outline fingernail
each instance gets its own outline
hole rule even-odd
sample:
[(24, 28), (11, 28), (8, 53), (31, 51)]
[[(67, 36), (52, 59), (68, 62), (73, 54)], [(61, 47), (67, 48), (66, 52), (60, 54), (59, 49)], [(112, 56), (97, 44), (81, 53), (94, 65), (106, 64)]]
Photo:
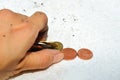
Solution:
[(64, 57), (64, 54), (62, 53), (60, 53), (54, 56), (53, 64), (54, 63), (60, 62)]

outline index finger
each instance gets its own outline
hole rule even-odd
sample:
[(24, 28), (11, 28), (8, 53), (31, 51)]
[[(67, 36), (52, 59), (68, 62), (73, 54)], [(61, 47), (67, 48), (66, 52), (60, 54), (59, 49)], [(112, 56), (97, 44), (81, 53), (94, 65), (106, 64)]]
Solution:
[(32, 24), (36, 26), (33, 26), (35, 30), (39, 31), (38, 32), (46, 28), (47, 26), (48, 19), (45, 13), (41, 12), (37, 12), (35, 13), (30, 17), (26, 20), (33, 22), (31, 23), (34, 23)]
[[(20, 50), (22, 49), (20, 48), (25, 48), (21, 50), (23, 51), (26, 51), (32, 46), (35, 41), (37, 37), (39, 32), (43, 30), (45, 28), (47, 24), (47, 18), (46, 14), (45, 14), (42, 12), (36, 12), (36, 13), (32, 15), (32, 16), (25, 20), (26, 21), (21, 24), (17, 25), (17, 27), (15, 26), (13, 26), (12, 31), (12, 36), (11, 40), (12, 38), (11, 42), (12, 40), (14, 44), (16, 40), (18, 42), (21, 44), (17, 44), (18, 48), (16, 49)], [(15, 47), (17, 46), (15, 45), (14, 45)], [(22, 52), (25, 53), (27, 52)], [(14, 42), (13, 40), (14, 38)]]

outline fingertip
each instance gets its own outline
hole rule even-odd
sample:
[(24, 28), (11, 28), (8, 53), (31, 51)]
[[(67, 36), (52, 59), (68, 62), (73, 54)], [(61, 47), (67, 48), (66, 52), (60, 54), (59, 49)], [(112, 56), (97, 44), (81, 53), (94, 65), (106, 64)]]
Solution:
[(43, 28), (47, 25), (48, 19), (46, 14), (42, 12), (35, 12), (30, 18), (29, 16), (29, 20), (33, 22), (32, 23), (36, 26), (34, 27), (37, 28), (39, 30), (45, 29)]
[(47, 14), (43, 12), (38, 11), (33, 14), (33, 15), (38, 17), (38, 16), (42, 18), (43, 18), (43, 20), (47, 22), (48, 20)]
[(53, 64), (56, 63), (57, 63), (63, 60), (64, 56), (64, 54), (62, 53), (60, 53), (54, 56)]

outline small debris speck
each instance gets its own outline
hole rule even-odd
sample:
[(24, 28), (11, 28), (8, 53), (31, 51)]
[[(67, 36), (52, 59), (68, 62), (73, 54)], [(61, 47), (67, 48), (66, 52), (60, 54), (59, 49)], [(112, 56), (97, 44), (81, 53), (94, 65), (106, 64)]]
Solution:
[(74, 37), (76, 35), (73, 34), (72, 36)]
[(13, 24), (10, 24), (10, 26), (13, 26)]
[(37, 2), (34, 2), (34, 4), (37, 4)]
[(4, 37), (6, 37), (6, 35), (1, 35)]
[(42, 2), (41, 5), (44, 5)]
[(56, 18), (52, 18), (55, 20), (56, 20)]
[(27, 12), (25, 11), (27, 10), (23, 9), (24, 12)]
[(74, 19), (74, 21), (77, 21), (79, 19)]
[(66, 22), (66, 19), (65, 18), (61, 19), (65, 22)]

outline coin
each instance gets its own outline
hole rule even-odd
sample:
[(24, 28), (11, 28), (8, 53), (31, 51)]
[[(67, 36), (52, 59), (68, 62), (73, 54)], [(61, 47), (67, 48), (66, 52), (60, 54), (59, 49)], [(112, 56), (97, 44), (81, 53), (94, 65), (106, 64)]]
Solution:
[(78, 57), (84, 60), (88, 60), (92, 58), (93, 56), (93, 54), (91, 50), (84, 48), (80, 49), (78, 51)]
[(52, 42), (42, 42), (53, 47), (54, 49), (61, 50), (63, 49), (63, 44), (61, 42), (56, 41)]
[(63, 49), (63, 44), (60, 42), (53, 42), (52, 46), (56, 48), (54, 49), (61, 50)]
[(40, 42), (36, 43), (30, 48), (29, 52), (33, 52), (38, 51), (44, 49), (51, 49), (62, 50), (63, 48), (63, 44), (62, 43), (57, 41), (53, 42), (47, 42), (43, 41), (45, 42)]
[(77, 53), (75, 49), (71, 48), (65, 48), (60, 51), (64, 54), (64, 60), (70, 60), (74, 59), (77, 55)]

